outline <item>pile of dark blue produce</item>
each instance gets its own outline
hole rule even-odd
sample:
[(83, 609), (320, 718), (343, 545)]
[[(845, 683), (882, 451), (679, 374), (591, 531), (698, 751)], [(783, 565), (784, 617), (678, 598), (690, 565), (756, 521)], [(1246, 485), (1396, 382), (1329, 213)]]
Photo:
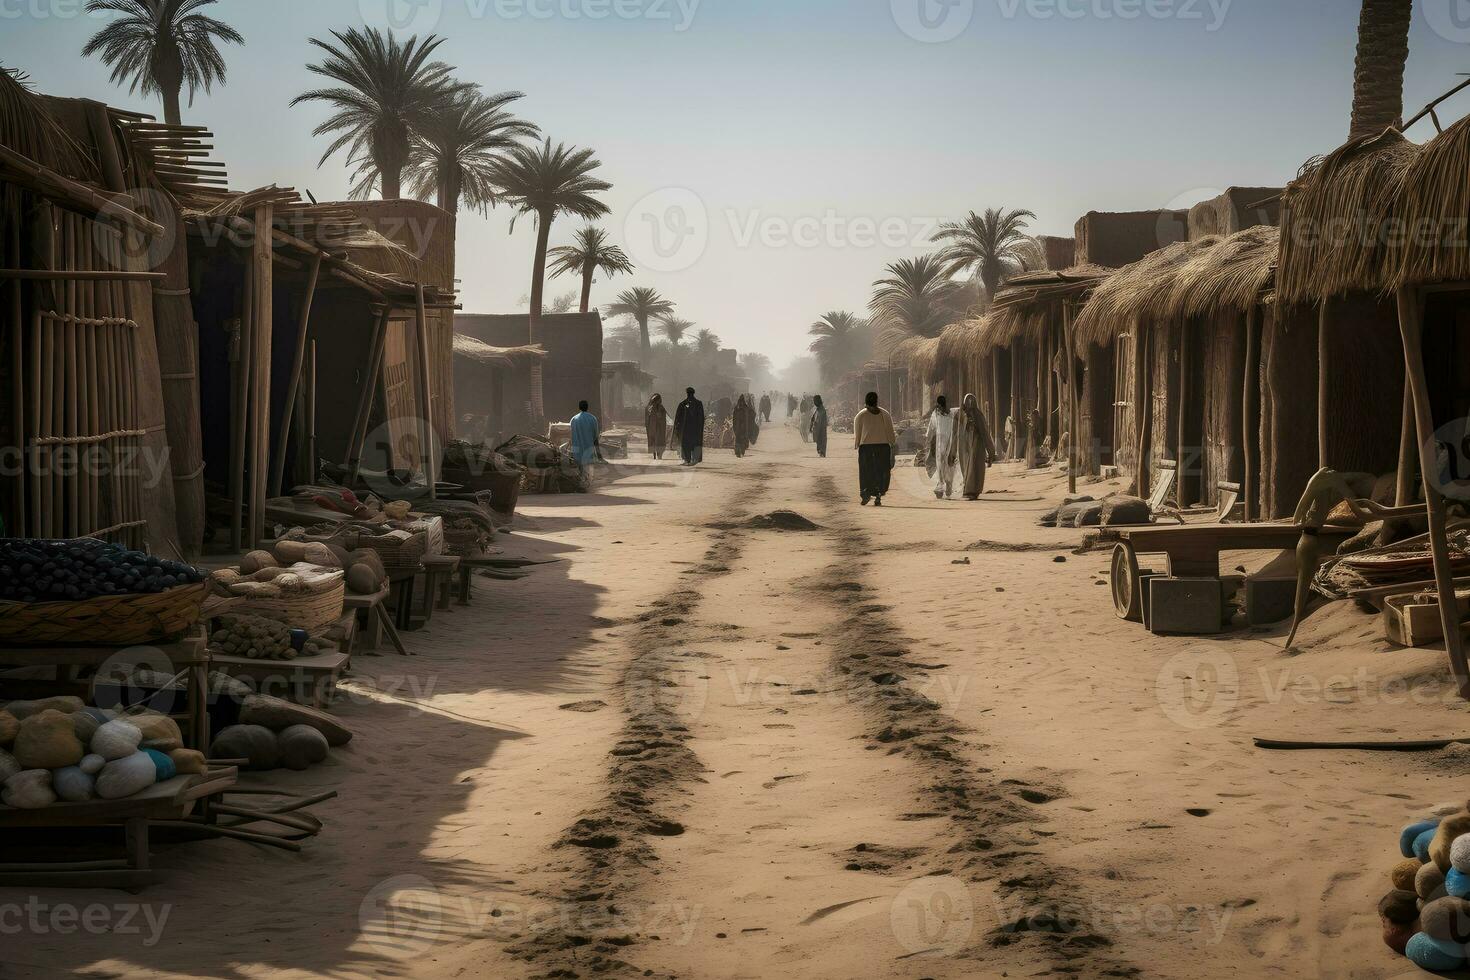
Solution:
[(87, 600), (105, 596), (160, 593), (176, 587), (203, 582), (205, 573), (189, 565), (91, 539), (65, 540), (17, 539), (0, 539), (0, 600), (25, 603)]

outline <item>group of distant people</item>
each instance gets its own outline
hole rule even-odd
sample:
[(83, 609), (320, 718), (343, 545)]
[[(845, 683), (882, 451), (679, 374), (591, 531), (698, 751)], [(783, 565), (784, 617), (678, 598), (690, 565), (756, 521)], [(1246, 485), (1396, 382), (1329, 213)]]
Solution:
[[(984, 492), (987, 468), (996, 461), (996, 449), (988, 424), (975, 395), (967, 393), (959, 410), (951, 409), (945, 396), (939, 396), (927, 418), (925, 462), (937, 499), (953, 499), (957, 484), (966, 500), (978, 500)], [(859, 459), (860, 504), (881, 506), (891, 487), (891, 475), (897, 460), (898, 436), (891, 414), (880, 406), (877, 392), (869, 392), (853, 423), (854, 443)], [(692, 386), (674, 412), (672, 429), (684, 467), (702, 463), (707, 412)], [(749, 395), (739, 395), (731, 414), (736, 456), (742, 458), (759, 437), (761, 420), (769, 421), (773, 403), (767, 394), (756, 401)], [(788, 394), (788, 416), (800, 411), (798, 428), (804, 442), (814, 442), (820, 458), (827, 457), (829, 422), (821, 395), (805, 396), (799, 400)], [(649, 452), (659, 461), (669, 449), (669, 413), (659, 393), (653, 395), (644, 412)], [(573, 420), (573, 452), (581, 459), (579, 447), (588, 442), (596, 450), (596, 424), (578, 426), (588, 407), (584, 401), (581, 414)]]

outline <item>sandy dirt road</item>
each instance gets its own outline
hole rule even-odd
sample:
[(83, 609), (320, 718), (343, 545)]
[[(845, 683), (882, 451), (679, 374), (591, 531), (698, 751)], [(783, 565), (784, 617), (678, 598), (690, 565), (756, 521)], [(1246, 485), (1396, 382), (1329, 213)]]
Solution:
[[(1250, 748), (1251, 734), (1462, 734), (1463, 708), (1435, 693), (1442, 670), (1433, 652), (1386, 655), (1366, 618), (1337, 611), (1312, 622), (1299, 654), (1284, 656), (1275, 631), (1202, 642), (1157, 639), (1114, 617), (1106, 591), (1107, 554), (1073, 555), (1079, 532), (1036, 529), (1033, 518), (1059, 493), (1054, 477), (1001, 470), (985, 502), (936, 501), (915, 468), (901, 467), (884, 509), (857, 507), (855, 452), (837, 435), (826, 461), (778, 424), (744, 461), (717, 452), (697, 471), (639, 459), (592, 495), (528, 500), (506, 551), (561, 560), (516, 583), (481, 582), (476, 605), (437, 616), (431, 630), (409, 637), (417, 656), (362, 659), (337, 711), (355, 728), (354, 743), (313, 772), (271, 776), (294, 789), (338, 789), (342, 797), (317, 809), (328, 829), (300, 855), (265, 853), (222, 841), (155, 848), (168, 880), (143, 894), (0, 889), (0, 976), (293, 977), (1094, 977), (1396, 977), (1404, 964), (1380, 945), (1375, 913), (1397, 826), (1435, 802), (1464, 798), (1466, 756), (1269, 755)], [(1409, 702), (1386, 694), (1399, 679), (1429, 694)], [(65, 910), (93, 910), (93, 925), (67, 924)]]

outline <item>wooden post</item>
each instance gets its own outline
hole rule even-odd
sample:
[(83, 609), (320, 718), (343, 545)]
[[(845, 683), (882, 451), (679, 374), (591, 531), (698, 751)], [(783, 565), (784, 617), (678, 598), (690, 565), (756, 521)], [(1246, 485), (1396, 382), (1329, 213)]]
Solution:
[(1242, 451), (1244, 458), (1242, 492), (1244, 521), (1248, 523), (1255, 519), (1256, 465), (1259, 385), (1260, 305), (1252, 304), (1246, 315), (1246, 350), (1245, 354), (1242, 417)]
[(1328, 374), (1329, 358), (1330, 298), (1324, 298), (1319, 308), (1318, 331), (1318, 376), (1317, 399), (1317, 438), (1319, 458), (1319, 468), (1326, 468), (1330, 465), (1328, 445), (1328, 395), (1329, 391)]
[(299, 317), (292, 371), (278, 429), (277, 446), (277, 456), (273, 466), (271, 485), (273, 494), (279, 496), (283, 491), (286, 456), (295, 406), (301, 386), (307, 348), (310, 318), (322, 262), (322, 254), (318, 252), (312, 256), (302, 305)]
[(1140, 321), (1134, 321), (1135, 378), (1134, 387), (1137, 402), (1135, 424), (1138, 445), (1136, 459), (1138, 496), (1147, 499), (1149, 495), (1151, 474), (1152, 396), (1149, 380), (1151, 372), (1150, 344), (1145, 325)]
[(243, 290), (240, 311), (239, 329), (236, 335), (235, 352), (237, 363), (233, 375), (235, 387), (234, 410), (234, 423), (230, 493), (233, 506), (231, 537), (232, 551), (239, 552), (244, 550), (245, 492), (244, 481), (245, 465), (250, 429), (249, 423), (253, 401), (251, 397), (255, 343), (254, 338), (254, 299), (256, 286), (253, 263), (247, 263), (242, 285)]
[(431, 501), (437, 499), (437, 461), (434, 457), (436, 437), (433, 422), (432, 400), (433, 396), (431, 367), (429, 362), (430, 350), (424, 285), (418, 282), (415, 286), (416, 314), (415, 319), (417, 340), (422, 437), (423, 466)]
[(1418, 291), (1410, 287), (1397, 291), (1397, 304), (1409, 385), (1414, 409), (1429, 529), (1429, 540), (1433, 561), (1442, 627), (1453, 675), (1461, 697), (1470, 700), (1470, 669), (1467, 665), (1452, 566), (1447, 542), (1445, 504), (1432, 476), (1436, 471), (1434, 424), (1422, 357), (1422, 316)]
[(1413, 503), (1413, 482), (1415, 462), (1415, 424), (1414, 404), (1411, 380), (1406, 367), (1404, 387), (1400, 445), (1396, 484), (1396, 506), (1406, 506)]
[(1190, 491), (1187, 463), (1189, 402), (1191, 393), (1189, 383), (1191, 350), (1190, 345), (1190, 321), (1186, 318), (1179, 326), (1179, 369), (1178, 416), (1176, 436), (1176, 458), (1177, 474), (1176, 491), (1180, 508), (1188, 507), (1196, 501)]
[(318, 476), (317, 412), (317, 342), (311, 339), (309, 349), (307, 372), (306, 403), (306, 422), (308, 465), (308, 481), (314, 483)]
[(362, 447), (374, 398), (377, 381), (384, 357), (387, 333), (392, 312), (391, 306), (385, 306), (380, 315), (374, 333), (359, 394), (359, 400), (343, 466), (349, 471), (348, 480), (349, 485), (355, 484), (360, 467)]
[[(23, 336), (23, 283), (17, 280), (10, 283), (12, 294), (10, 325), (11, 346), (12, 422), (15, 444), (20, 453), (20, 466), (14, 488), (14, 514), (9, 533), (16, 537), (26, 536), (28, 462), (26, 458), (25, 418), (26, 390)], [(8, 261), (17, 268), (23, 263), (20, 251), (19, 219), (12, 222), (8, 239)]]
[(257, 208), (254, 216), (255, 232), (252, 251), (253, 265), (258, 286), (255, 307), (257, 351), (258, 362), (255, 367), (257, 407), (253, 439), (255, 468), (252, 475), (251, 520), (251, 546), (258, 547), (265, 534), (265, 508), (268, 495), (268, 470), (269, 466), (273, 327), (273, 205), (265, 204)]
[(1073, 326), (1074, 311), (1071, 302), (1063, 299), (1063, 339), (1064, 353), (1067, 370), (1067, 400), (1068, 404), (1067, 425), (1069, 430), (1068, 441), (1069, 448), (1068, 457), (1069, 474), (1068, 479), (1069, 494), (1077, 494), (1077, 473), (1079, 466), (1079, 454), (1078, 449), (1079, 435), (1077, 429), (1078, 405), (1076, 386), (1076, 356)]

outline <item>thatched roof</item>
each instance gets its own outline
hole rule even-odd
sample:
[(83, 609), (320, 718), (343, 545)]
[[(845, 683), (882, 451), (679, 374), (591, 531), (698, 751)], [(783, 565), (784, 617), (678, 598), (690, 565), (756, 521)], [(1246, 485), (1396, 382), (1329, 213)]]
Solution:
[[(1420, 214), (1466, 216), (1465, 189), (1445, 187), (1449, 180), (1467, 181), (1467, 167), (1464, 156), (1465, 124), (1464, 120), (1434, 142), (1445, 141), (1436, 156), (1445, 167), (1417, 167), (1423, 149), (1392, 128), (1377, 136), (1355, 139), (1322, 158), (1310, 161), (1284, 194), (1280, 262), (1277, 278), (1277, 294), (1284, 303), (1313, 302), (1354, 290), (1384, 291), (1393, 287), (1395, 270), (1403, 263), (1404, 235), (1384, 234), (1395, 228), (1406, 186), (1419, 203)], [(1459, 211), (1442, 210), (1458, 201)], [(1460, 254), (1460, 266), (1470, 261)], [(1464, 252), (1463, 237), (1457, 251)]]
[(1078, 347), (1082, 349), (1089, 345), (1104, 345), (1139, 321), (1160, 320), (1170, 315), (1169, 299), (1180, 271), (1189, 261), (1219, 245), (1223, 240), (1217, 236), (1208, 236), (1195, 241), (1178, 242), (1149, 254), (1139, 261), (1124, 267), (1097, 285), (1073, 327)]
[(936, 377), (940, 339), (911, 336), (892, 349), (892, 358), (895, 363), (906, 365), (911, 377), (922, 382), (932, 382)]
[(1259, 302), (1272, 283), (1279, 251), (1280, 229), (1269, 226), (1257, 226), (1239, 232), (1220, 241), (1213, 247), (1199, 252), (1177, 269), (1167, 300), (1167, 315), (1174, 318), (1205, 316), (1219, 310), (1245, 311)]
[(1003, 289), (999, 290), (990, 311), (983, 320), (981, 339), (986, 348), (1006, 346), (1021, 336), (1038, 336), (1046, 330), (1060, 302), (1083, 300), (1102, 282), (1112, 275), (1114, 270), (1099, 265), (1085, 264), (1061, 270), (1048, 270), (1022, 274), (1009, 279)]
[(506, 348), (493, 346), (467, 335), (456, 333), (453, 337), (453, 351), (456, 358), (463, 358), (487, 366), (512, 369), (520, 365), (541, 363), (549, 354), (541, 345)]

